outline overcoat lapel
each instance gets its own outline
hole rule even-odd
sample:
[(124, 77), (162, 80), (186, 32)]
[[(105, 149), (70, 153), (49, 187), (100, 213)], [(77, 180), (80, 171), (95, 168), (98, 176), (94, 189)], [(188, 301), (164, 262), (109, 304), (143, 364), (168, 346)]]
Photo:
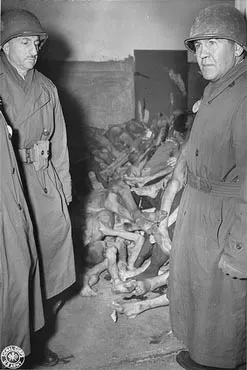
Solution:
[[(38, 85), (35, 70), (31, 77), (31, 80), (28, 87), (25, 89), (18, 83), (16, 83), (14, 74), (13, 74), (8, 71), (4, 71), (1, 65), (0, 72), (0, 88), (4, 88), (5, 84), (11, 85), (11, 88), (4, 91), (5, 101), (2, 103), (6, 104), (11, 105), (12, 115), (12, 119), (15, 123), (15, 128), (17, 128), (50, 101), (50, 97), (47, 90), (45, 89), (40, 90)], [(8, 81), (6, 78), (6, 74), (8, 74)], [(14, 99), (15, 104), (12, 103)], [(17, 106), (17, 109), (13, 108)], [(15, 103), (18, 102), (18, 105)]]
[(32, 82), (23, 100), (23, 106), (20, 111), (17, 118), (17, 123), (18, 127), (20, 125), (28, 119), (45, 105), (50, 101), (50, 98), (49, 93), (43, 90), (41, 92), (36, 82), (35, 74), (34, 74)]

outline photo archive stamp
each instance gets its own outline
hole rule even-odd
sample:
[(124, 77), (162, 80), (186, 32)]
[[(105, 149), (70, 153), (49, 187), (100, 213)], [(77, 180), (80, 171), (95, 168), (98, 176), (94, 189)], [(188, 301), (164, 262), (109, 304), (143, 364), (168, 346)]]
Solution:
[(19, 347), (14, 345), (10, 345), (10, 346), (5, 347), (1, 353), (1, 362), (4, 367), (8, 369), (16, 369), (20, 368), (23, 364), (25, 360), (25, 354), (23, 350)]

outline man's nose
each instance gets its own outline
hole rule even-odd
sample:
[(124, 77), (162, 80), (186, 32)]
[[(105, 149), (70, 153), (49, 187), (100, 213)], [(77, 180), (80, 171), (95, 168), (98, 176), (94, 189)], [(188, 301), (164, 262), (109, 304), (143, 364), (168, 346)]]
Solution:
[(202, 59), (209, 56), (210, 52), (208, 47), (206, 46), (208, 45), (203, 44), (203, 46), (202, 44), (197, 52), (197, 56), (201, 59)]
[(39, 48), (39, 46), (35, 44), (31, 44), (30, 48), (30, 52), (32, 56), (37, 56)]

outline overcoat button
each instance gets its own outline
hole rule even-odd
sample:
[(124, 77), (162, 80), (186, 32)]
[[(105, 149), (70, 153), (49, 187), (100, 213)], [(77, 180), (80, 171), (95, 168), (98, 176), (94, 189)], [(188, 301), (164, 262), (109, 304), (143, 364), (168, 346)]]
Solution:
[(236, 245), (236, 249), (241, 250), (242, 248), (242, 243), (237, 243)]
[(199, 151), (200, 150), (196, 149), (195, 154), (196, 158), (199, 154)]
[(44, 192), (47, 193), (48, 192), (47, 188), (44, 188)]
[(49, 135), (49, 131), (46, 129), (44, 129), (43, 132), (44, 135), (47, 136)]

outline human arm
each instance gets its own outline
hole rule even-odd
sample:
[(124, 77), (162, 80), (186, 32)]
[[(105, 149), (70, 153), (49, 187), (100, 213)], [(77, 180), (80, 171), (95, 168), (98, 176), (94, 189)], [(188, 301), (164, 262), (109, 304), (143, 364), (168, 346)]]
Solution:
[(183, 186), (185, 182), (186, 172), (186, 160), (187, 142), (182, 146), (180, 154), (171, 179), (168, 183), (167, 187), (162, 197), (161, 202), (161, 211), (167, 214), (166, 218), (160, 222), (158, 229), (158, 235), (162, 236), (159, 238), (159, 243), (164, 251), (169, 252), (171, 248), (171, 242), (169, 234), (168, 229), (170, 225), (169, 218), (172, 205), (175, 197), (178, 192)]
[(182, 148), (175, 167), (173, 173), (171, 180), (169, 181), (165, 191), (162, 197), (161, 204), (161, 210), (166, 212), (167, 213), (167, 217), (160, 223), (167, 228), (168, 228), (168, 223), (169, 215), (171, 210), (172, 204), (177, 193), (183, 186), (185, 182), (186, 172), (186, 156), (187, 148), (188, 144), (186, 142)]
[(69, 170), (69, 157), (67, 143), (67, 138), (66, 127), (64, 118), (56, 87), (53, 85), (54, 99), (54, 131), (53, 135), (51, 139), (52, 161), (54, 167), (61, 183), (66, 200), (67, 204), (71, 203), (72, 198), (71, 189), (71, 178)]
[(229, 225), (223, 247), (223, 252), (220, 258), (219, 267), (225, 273), (234, 278), (247, 278), (247, 144), (246, 146), (247, 138), (247, 97), (244, 97), (239, 103), (232, 120), (232, 146), (234, 150), (234, 155), (236, 163), (236, 172), (238, 175), (238, 182), (240, 185), (240, 198), (231, 198), (232, 205), (232, 221)]

